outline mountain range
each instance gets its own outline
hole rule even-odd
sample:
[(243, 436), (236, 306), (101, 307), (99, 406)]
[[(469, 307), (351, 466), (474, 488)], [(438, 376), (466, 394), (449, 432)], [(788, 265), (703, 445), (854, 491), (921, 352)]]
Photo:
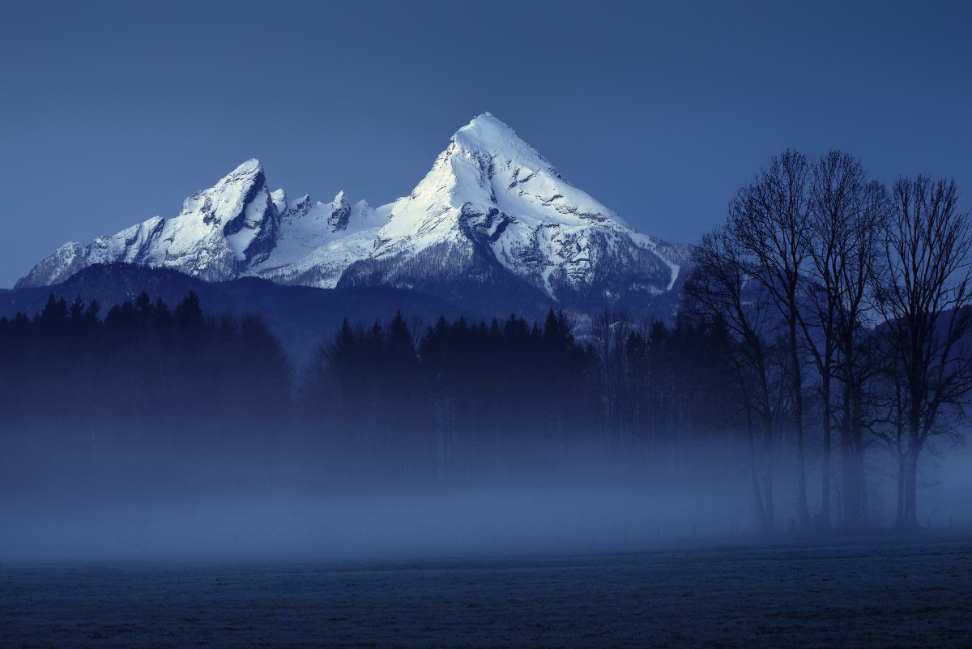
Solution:
[(67, 242), (33, 267), (14, 287), (18, 290), (60, 284), (83, 269), (96, 265), (125, 264), (174, 271), (208, 282), (225, 282), (247, 277), (263, 278), (277, 284), (332, 289), (382, 287), (419, 292), (478, 313), (531, 313), (552, 305), (581, 314), (607, 308), (623, 308), (635, 314), (669, 318), (691, 254), (691, 246), (669, 243), (634, 230), (620, 216), (565, 179), (557, 169), (507, 125), (485, 112), (457, 131), (424, 178), (408, 195), (376, 208), (362, 199), (352, 204), (342, 191), (330, 202), (314, 201), (307, 195), (292, 199), (281, 189), (271, 190), (263, 166), (254, 158), (243, 163), (211, 187), (186, 198), (178, 215), (168, 218), (156, 216), (111, 235), (86, 243)]

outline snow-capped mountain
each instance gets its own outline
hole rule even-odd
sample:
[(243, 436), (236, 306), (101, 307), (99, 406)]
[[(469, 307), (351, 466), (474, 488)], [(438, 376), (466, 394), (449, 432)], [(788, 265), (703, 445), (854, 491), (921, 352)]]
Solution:
[(467, 297), (490, 286), (527, 295), (534, 293), (576, 309), (611, 304), (633, 294), (649, 299), (673, 291), (691, 247), (669, 244), (634, 230), (610, 209), (570, 183), (544, 157), (518, 137), (512, 129), (487, 112), (456, 132), (429, 172), (410, 194), (377, 209), (362, 201), (351, 204), (342, 191), (330, 203), (312, 202), (308, 195), (291, 201), (282, 190), (271, 191), (257, 159), (245, 162), (211, 188), (187, 198), (179, 214), (170, 218), (154, 217), (111, 236), (100, 237), (89, 244), (67, 243), (34, 267), (16, 286), (24, 287), (56, 284), (91, 264), (120, 262), (173, 269), (210, 282), (251, 275), (281, 283), (325, 287), (360, 285), (388, 285)]
[(59, 283), (83, 268), (100, 263), (128, 263), (176, 270), (208, 281), (226, 280), (247, 275), (263, 276), (283, 283), (333, 287), (341, 273), (350, 263), (368, 254), (381, 221), (374, 210), (363, 200), (351, 206), (341, 191), (331, 203), (313, 202), (306, 195), (291, 203), (282, 190), (270, 191), (260, 162), (252, 159), (243, 163), (211, 188), (196, 193), (185, 200), (179, 215), (168, 219), (156, 216), (111, 236), (103, 236), (86, 245), (72, 242), (66, 243), (37, 265), (17, 283), (18, 288)]
[(688, 246), (674, 246), (633, 230), (618, 215), (569, 182), (544, 157), (518, 137), (512, 129), (487, 112), (458, 131), (420, 184), (408, 195), (391, 204), (389, 222), (379, 230), (372, 254), (351, 266), (342, 276), (342, 284), (374, 283), (421, 287), (460, 279), (475, 283), (491, 282), (504, 270), (558, 301), (579, 306), (590, 302), (611, 303), (623, 294), (633, 292), (657, 295), (672, 289), (690, 253)]

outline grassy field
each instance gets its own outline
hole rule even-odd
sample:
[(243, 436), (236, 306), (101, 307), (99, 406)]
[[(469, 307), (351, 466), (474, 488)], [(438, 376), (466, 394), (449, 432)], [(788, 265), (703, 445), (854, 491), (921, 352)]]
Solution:
[(489, 558), (359, 564), (287, 563), (213, 564), (168, 563), (0, 564), (0, 647), (31, 647), (770, 647), (968, 647), (972, 636), (972, 537), (954, 536), (864, 543), (717, 547), (584, 556)]

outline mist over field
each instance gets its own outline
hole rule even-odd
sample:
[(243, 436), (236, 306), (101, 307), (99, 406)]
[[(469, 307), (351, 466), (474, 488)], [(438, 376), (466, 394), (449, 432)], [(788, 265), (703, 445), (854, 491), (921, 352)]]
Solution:
[[(971, 629), (967, 612), (972, 603), (968, 569), (972, 456), (967, 449), (930, 460), (920, 504), (932, 527), (918, 533), (894, 535), (866, 530), (854, 535), (812, 540), (790, 530), (769, 538), (759, 534), (747, 479), (729, 459), (745, 450), (699, 446), (688, 465), (674, 470), (626, 468), (619, 457), (602, 457), (588, 449), (556, 467), (521, 449), (522, 468), (421, 484), (377, 479), (349, 456), (326, 459), (305, 446), (299, 454), (281, 453), (273, 463), (241, 451), (197, 464), (173, 457), (133, 462), (131, 457), (100, 457), (97, 464), (47, 456), (4, 464), (0, 484), (0, 593), (4, 638), (39, 646), (101, 646), (108, 641), (136, 647), (269, 643), (278, 646), (355, 646), (366, 640), (386, 646), (517, 646), (640, 647), (646, 636), (670, 645), (736, 643), (758, 648), (823, 646), (961, 646)], [(893, 489), (876, 486), (869, 494), (877, 516), (893, 519)], [(793, 476), (778, 476), (781, 504), (794, 496)]]
[[(757, 533), (746, 475), (725, 460), (734, 450), (722, 447), (720, 454), (701, 447), (689, 466), (666, 471), (626, 467), (617, 459), (581, 453), (572, 462), (551, 468), (538, 456), (531, 466), (449, 482), (431, 479), (411, 484), (366, 477), (366, 467), (352, 467), (338, 458), (311, 457), (306, 453), (268, 463), (264, 458), (230, 455), (203, 466), (173, 459), (132, 463), (123, 456), (100, 458), (98, 464), (76, 464), (72, 458), (19, 458), (16, 464), (4, 463), (0, 485), (0, 554), (4, 561), (179, 560), (216, 562), (320, 560), (328, 562), (578, 554), (750, 544)], [(929, 459), (921, 492), (921, 511), (934, 530), (972, 526), (972, 452), (966, 449)], [(893, 519), (891, 479), (871, 490), (876, 518)], [(780, 476), (780, 501), (793, 497), (793, 477)], [(781, 535), (776, 541), (800, 540), (793, 532)]]
[(0, 538), (0, 552), (8, 559), (77, 559), (166, 558), (230, 560), (254, 558), (285, 560), (297, 558), (358, 559), (463, 556), (624, 550), (658, 542), (684, 541), (696, 535), (708, 537), (751, 536), (752, 520), (741, 484), (693, 484), (690, 480), (666, 485), (637, 480), (622, 480), (580, 468), (549, 475), (526, 474), (478, 479), (466, 485), (414, 486), (330, 482), (325, 488), (303, 488), (287, 476), (252, 480), (243, 469), (224, 476), (188, 476), (178, 471), (140, 471), (141, 477), (107, 480), (92, 476), (53, 482), (28, 492), (7, 486), (3, 503), (4, 532)]

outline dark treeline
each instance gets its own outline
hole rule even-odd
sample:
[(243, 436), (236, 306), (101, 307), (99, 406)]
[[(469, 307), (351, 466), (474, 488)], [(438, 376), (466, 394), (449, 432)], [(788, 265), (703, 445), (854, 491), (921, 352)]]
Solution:
[(153, 303), (144, 292), (136, 300), (111, 308), (102, 319), (98, 303), (67, 302), (50, 298), (45, 308), (30, 320), (21, 314), (11, 320), (0, 319), (0, 419), (6, 449), (60, 450), (51, 457), (72, 457), (77, 461), (133, 455), (180, 454), (188, 461), (205, 448), (234, 449), (259, 437), (242, 433), (259, 429), (273, 435), (287, 418), (291, 381), (290, 366), (279, 345), (261, 321), (254, 317), (213, 319), (205, 317), (193, 293), (172, 310), (160, 300)]
[(142, 293), (136, 301), (114, 307), (101, 319), (97, 304), (67, 304), (52, 297), (39, 315), (0, 321), (0, 424), (7, 450), (28, 450), (77, 463), (109, 466), (118, 461), (167, 458), (202, 467), (232, 458), (247, 458), (264, 467), (287, 464), (287, 473), (338, 483), (352, 477), (366, 484), (457, 484), (485, 476), (502, 477), (599, 467), (621, 477), (671, 476), (699, 463), (698, 441), (710, 433), (734, 440), (730, 425), (738, 410), (733, 386), (706, 355), (729, 341), (723, 327), (698, 327), (683, 319), (673, 330), (661, 324), (635, 324), (616, 314), (602, 313), (593, 325), (596, 334), (579, 341), (568, 316), (551, 312), (541, 324), (513, 316), (487, 323), (440, 319), (427, 327), (400, 316), (364, 328), (347, 322), (309, 365), (294, 376), (277, 342), (257, 318), (205, 318), (194, 294), (172, 309)]
[(315, 421), (333, 429), (332, 435), (347, 435), (341, 442), (361, 455), (372, 456), (368, 449), (382, 448), (387, 466), (371, 468), (386, 476), (391, 472), (415, 475), (460, 475), (488, 467), (513, 469), (526, 460), (522, 452), (527, 443), (556, 449), (568, 439), (568, 431), (595, 426), (596, 392), (588, 387), (595, 379), (596, 358), (576, 343), (566, 318), (551, 313), (542, 327), (513, 316), (503, 322), (469, 323), (464, 319), (448, 323), (443, 317), (424, 332), (412, 330), (400, 314), (384, 327), (379, 322), (367, 329), (344, 324), (332, 343), (323, 349), (299, 389), (302, 422), (313, 427)]
[(732, 394), (729, 385), (701, 359), (707, 346), (724, 342), (724, 332), (696, 329), (685, 321), (672, 332), (659, 322), (645, 328), (605, 313), (598, 318), (603, 325), (601, 344), (577, 341), (567, 315), (550, 312), (541, 325), (514, 316), (489, 323), (439, 320), (428, 328), (412, 327), (399, 315), (385, 326), (356, 327), (346, 322), (331, 344), (324, 347), (298, 387), (298, 413), (305, 428), (320, 427), (343, 448), (361, 457), (382, 458), (385, 464), (369, 466), (379, 476), (463, 478), (485, 471), (509, 473), (602, 461), (616, 471), (675, 470), (689, 462), (691, 444), (684, 432), (724, 426)]

